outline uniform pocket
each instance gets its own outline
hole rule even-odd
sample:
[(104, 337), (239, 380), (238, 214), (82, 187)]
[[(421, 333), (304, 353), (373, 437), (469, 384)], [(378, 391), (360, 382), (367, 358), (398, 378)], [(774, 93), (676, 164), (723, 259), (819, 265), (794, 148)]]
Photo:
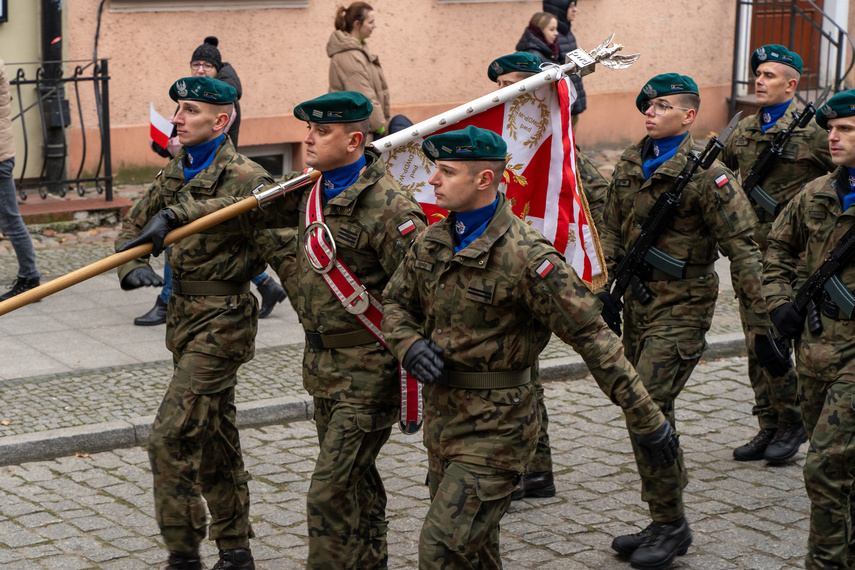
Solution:
[(678, 353), (681, 359), (687, 361), (696, 360), (700, 358), (706, 346), (705, 340), (678, 340), (676, 343)]
[(199, 395), (210, 395), (222, 392), (229, 388), (233, 388), (237, 384), (236, 370), (201, 370), (190, 372), (190, 383), (193, 393)]
[(507, 477), (501, 477), (480, 475), (476, 475), (476, 492), (477, 496), (482, 502), (486, 502), (498, 500), (505, 498), (513, 492), (516, 486), (516, 481)]

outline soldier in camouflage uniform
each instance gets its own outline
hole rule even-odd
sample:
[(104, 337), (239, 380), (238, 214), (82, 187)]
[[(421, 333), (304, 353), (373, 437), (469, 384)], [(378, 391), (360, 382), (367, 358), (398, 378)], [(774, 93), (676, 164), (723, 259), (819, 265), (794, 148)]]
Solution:
[[(297, 311), (307, 336), (302, 382), (313, 399), (320, 449), (307, 498), (309, 549), (307, 569), (340, 569), (385, 568), (387, 564), (385, 489), (375, 464), (380, 448), (386, 442), (399, 415), (399, 364), (391, 352), (336, 298), (321, 273), (314, 270), (303, 247), (306, 231), (306, 214), (311, 186), (292, 191), (250, 212), (218, 226), (218, 231), (251, 234), (267, 227), (296, 227), (299, 250), (296, 261)], [(324, 218), (340, 257), (371, 294), (378, 299), (390, 276), (400, 264), (414, 236), (426, 226), (424, 214), (412, 195), (402, 190), (387, 173), (379, 151), (365, 146), (372, 103), (359, 93), (345, 91), (327, 94), (296, 106), (295, 117), (307, 121), (306, 164), (323, 173), (320, 185)], [(172, 209), (181, 224), (191, 221), (237, 201), (229, 198), (183, 204)]]
[[(249, 521), (249, 474), (244, 467), (236, 421), (234, 396), (238, 368), (253, 357), (258, 311), (256, 299), (249, 291), (249, 281), (266, 266), (252, 238), (222, 233), (215, 229), (188, 237), (170, 247), (167, 256), (173, 271), (174, 292), (168, 304), (166, 344), (174, 356), (174, 374), (157, 414), (147, 447), (154, 476), (155, 516), (170, 554), (168, 569), (201, 569), (197, 548), (206, 533), (205, 497), (212, 518), (209, 530), (221, 553), (216, 569), (254, 569), (248, 540), (253, 536)], [(152, 240), (151, 234), (177, 226), (167, 207), (221, 196), (247, 197), (256, 188), (273, 182), (263, 168), (236, 152), (228, 136), (223, 134), (236, 94), (234, 88), (213, 78), (187, 77), (174, 83), (169, 95), (180, 104), (174, 120), (183, 147), (129, 213), (117, 241), (117, 252)], [(144, 257), (121, 266), (118, 272), (123, 290), (160, 282)], [(156, 256), (162, 251), (162, 236), (152, 249)]]
[[(705, 349), (705, 334), (710, 326), (718, 290), (718, 278), (713, 267), (720, 248), (730, 259), (733, 285), (754, 334), (762, 334), (769, 325), (760, 291), (760, 255), (752, 236), (756, 218), (746, 196), (729, 169), (717, 161), (706, 171), (699, 170), (683, 192), (677, 211), (654, 245), (662, 252), (686, 263), (685, 277), (675, 276), (658, 267), (648, 266), (639, 277), (653, 298), (643, 305), (629, 288), (625, 293), (623, 342), (628, 358), (633, 363), (652, 398), (674, 425), (675, 401)], [(672, 73), (656, 76), (644, 86), (635, 103), (644, 114), (648, 136), (622, 153), (609, 186), (599, 235), (612, 279), (617, 266), (638, 237), (643, 222), (661, 194), (670, 189), (685, 165), (695, 142), (688, 130), (696, 115), (700, 102), (697, 86), (691, 78)], [(636, 460), (642, 480), (642, 500), (648, 503), (652, 523), (640, 533), (617, 537), (611, 546), (638, 568), (663, 568), (688, 549), (693, 538), (684, 514), (682, 491), (688, 480), (682, 456), (668, 469), (650, 468), (635, 445)], [(596, 294), (603, 301), (605, 321), (619, 331), (621, 315), (606, 290)]]
[[(805, 485), (811, 502), (810, 529), (805, 567), (809, 569), (849, 569), (855, 567), (854, 531), (855, 507), (852, 496), (855, 417), (853, 406), (855, 397), (855, 315), (848, 315), (828, 296), (821, 306), (822, 331), (812, 332), (805, 327), (805, 314), (796, 311), (794, 281), (810, 276), (822, 265), (828, 254), (855, 223), (855, 113), (855, 89), (835, 95), (815, 116), (820, 127), (827, 130), (832, 160), (838, 167), (833, 172), (808, 183), (788, 204), (775, 221), (769, 234), (769, 247), (764, 261), (763, 288), (772, 321), (781, 334), (795, 340), (796, 369), (799, 381), (799, 403), (810, 442), (804, 466)], [(836, 274), (847, 290), (855, 292), (855, 265), (850, 260)]]
[(531, 367), (554, 332), (581, 354), (605, 394), (623, 408), (636, 440), (652, 465), (670, 465), (679, 448), (673, 431), (623, 355), (620, 343), (599, 318), (600, 304), (547, 240), (514, 215), (506, 198), (497, 191), (505, 165), (506, 145), (497, 134), (473, 127), (429, 137), (422, 145), (426, 155), (437, 164), (431, 179), (439, 206), (450, 210), (450, 215), (421, 233), (384, 292), (383, 330), (392, 351), (402, 359), (403, 366), (424, 384), (425, 445), (428, 451), (428, 481), (431, 503), (419, 540), (419, 569), (501, 568), (498, 523), (510, 504), (512, 491), (534, 455), (540, 422), (535, 388), (530, 381)]
[[(536, 498), (553, 497), (556, 492), (554, 481), (552, 459), (548, 433), (548, 415), (539, 370), (539, 364), (537, 360), (532, 364), (531, 381), (535, 389), (541, 421), (536, 453), (521, 481), (518, 489), (512, 495), (513, 501), (528, 497)], [(502, 88), (532, 76), (540, 72), (541, 61), (536, 55), (526, 52), (518, 52), (495, 59), (489, 66), (487, 72), (488, 78)], [(593, 221), (595, 225), (602, 219), (602, 211), (607, 183), (590, 160), (576, 147), (577, 170), (592, 213)]]
[[(727, 142), (720, 159), (745, 181), (758, 157), (780, 132), (787, 129), (797, 108), (794, 97), (802, 69), (800, 56), (780, 45), (766, 45), (756, 50), (751, 56), (751, 68), (755, 76), (755, 98), (761, 108), (756, 114), (742, 120)], [(755, 347), (755, 337), (749, 333), (744, 316), (741, 312), (748, 351), (748, 373), (755, 396), (753, 414), (757, 416), (760, 430), (750, 442), (735, 449), (733, 453), (735, 459), (745, 461), (764, 459), (779, 462), (793, 457), (806, 438), (800, 411), (796, 402), (797, 382), (795, 370), (781, 366), (774, 375), (759, 366), (755, 350), (772, 350), (762, 336), (759, 345)], [(834, 168), (829, 155), (826, 133), (813, 120), (804, 128), (796, 128), (774, 167), (761, 183), (762, 188), (783, 208), (805, 183), (825, 174)], [(758, 219), (754, 234), (761, 254), (765, 254), (768, 244), (767, 237), (775, 216), (755, 201), (754, 209)]]

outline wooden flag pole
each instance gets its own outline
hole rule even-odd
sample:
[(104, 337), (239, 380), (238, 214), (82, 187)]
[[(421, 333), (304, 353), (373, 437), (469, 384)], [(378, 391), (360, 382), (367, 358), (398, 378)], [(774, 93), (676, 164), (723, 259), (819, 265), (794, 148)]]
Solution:
[[(0, 316), (32, 303), (136, 259), (151, 252), (153, 246), (149, 243), (139, 245), (125, 251), (112, 255), (20, 294), (0, 303)], [(256, 195), (248, 197), (240, 201), (173, 230), (164, 238), (164, 245), (171, 244), (256, 208), (262, 203), (286, 192), (317, 180), (320, 176), (320, 171), (314, 170), (299, 177), (276, 185)]]

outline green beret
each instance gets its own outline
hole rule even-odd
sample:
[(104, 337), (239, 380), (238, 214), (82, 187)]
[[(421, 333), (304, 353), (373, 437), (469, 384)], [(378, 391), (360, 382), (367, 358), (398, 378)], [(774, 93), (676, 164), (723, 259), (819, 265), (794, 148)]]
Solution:
[(491, 131), (471, 126), (461, 130), (457, 130), (431, 136), (422, 143), (422, 148), (425, 155), (433, 162), (437, 160), (487, 160), (506, 161), (507, 145), (499, 135)]
[(225, 105), (237, 101), (237, 92), (235, 88), (225, 82), (205, 76), (194, 76), (180, 79), (171, 86), (169, 94), (173, 101), (186, 100), (198, 101), (216, 105)]
[(817, 112), (815, 118), (818, 125), (824, 129), (828, 129), (828, 120), (836, 118), (847, 117), (855, 115), (855, 89), (839, 92), (826, 102)]
[(802, 58), (796, 53), (791, 51), (782, 45), (776, 44), (769, 44), (757, 48), (752, 54), (750, 61), (750, 65), (752, 73), (756, 74), (759, 65), (766, 62), (778, 62), (793, 68), (801, 74), (803, 70), (803, 65)]
[(655, 76), (644, 85), (636, 99), (636, 105), (640, 112), (641, 108), (643, 102), (656, 98), (674, 94), (692, 94), (699, 95), (698, 86), (692, 78), (674, 73), (668, 73)]
[(341, 91), (326, 94), (314, 99), (301, 103), (295, 107), (294, 116), (300, 120), (318, 123), (349, 123), (361, 121), (369, 118), (373, 110), (373, 106), (367, 97), (355, 91)]
[(496, 82), (499, 76), (509, 73), (517, 71), (537, 73), (541, 71), (540, 66), (542, 62), (536, 55), (526, 52), (518, 52), (503, 56), (493, 61), (488, 68), (488, 77), (492, 82)]

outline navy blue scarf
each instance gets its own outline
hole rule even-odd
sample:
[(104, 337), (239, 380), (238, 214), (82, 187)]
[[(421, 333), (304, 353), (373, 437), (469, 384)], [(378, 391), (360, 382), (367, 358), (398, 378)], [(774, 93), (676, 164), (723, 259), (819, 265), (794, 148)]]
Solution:
[(851, 206), (855, 203), (855, 168), (848, 168), (849, 193), (843, 197), (843, 211), (845, 211)]
[(496, 200), (492, 203), (484, 207), (464, 212), (453, 212), (455, 233), (458, 244), (454, 246), (455, 253), (459, 252), (483, 234), (488, 224), (495, 214), (499, 200), (498, 195)]
[(217, 150), (226, 135), (222, 134), (210, 141), (194, 146), (184, 146), (188, 156), (187, 161), (192, 166), (189, 168), (184, 168), (185, 181), (189, 182), (200, 172), (212, 163)]
[(779, 119), (784, 116), (785, 113), (790, 104), (791, 100), (790, 100), (768, 107), (761, 108), (761, 128), (764, 133), (774, 126)]
[(361, 170), (367, 163), (364, 154), (355, 162), (332, 170), (327, 172), (323, 172), (324, 194), (327, 200), (331, 200), (347, 188), (354, 184), (359, 176)]
[(654, 140), (653, 144), (654, 154), (654, 158), (643, 161), (643, 167), (644, 175), (646, 180), (665, 162), (674, 156), (679, 146), (689, 133), (685, 133), (682, 135), (677, 135)]

